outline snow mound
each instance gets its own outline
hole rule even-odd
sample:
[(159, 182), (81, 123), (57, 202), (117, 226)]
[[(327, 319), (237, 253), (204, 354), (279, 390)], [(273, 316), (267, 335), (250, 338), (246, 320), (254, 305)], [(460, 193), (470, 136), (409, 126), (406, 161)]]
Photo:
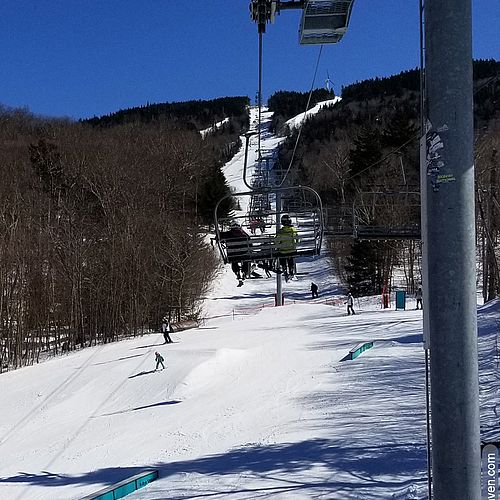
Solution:
[(223, 386), (230, 379), (236, 378), (243, 359), (247, 357), (248, 353), (247, 350), (226, 348), (222, 348), (215, 351), (213, 356), (192, 369), (180, 384), (173, 395), (174, 399), (189, 399), (199, 394), (203, 394), (217, 386)]

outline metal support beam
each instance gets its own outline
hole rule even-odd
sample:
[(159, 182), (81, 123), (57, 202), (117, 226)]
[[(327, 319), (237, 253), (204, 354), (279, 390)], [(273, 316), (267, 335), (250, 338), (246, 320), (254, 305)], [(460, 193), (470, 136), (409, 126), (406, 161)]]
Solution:
[(480, 454), (475, 257), (475, 216), (473, 134), (471, 0), (426, 0), (424, 8), (425, 22), (426, 151), (426, 163), (422, 182), (426, 184), (427, 198), (423, 213), (426, 220), (426, 240), (428, 263), (424, 308), (428, 312), (430, 345), (433, 494), (435, 500), (448, 500), (453, 499), (480, 500)]
[[(276, 306), (283, 306), (282, 293), (282, 273), (277, 271), (276, 276)], [(280, 229), (281, 209), (282, 202), (281, 199), (281, 192), (277, 190), (275, 194), (276, 198), (276, 233), (277, 235)], [(280, 267), (279, 258), (276, 264), (279, 269)]]
[(258, 35), (259, 43), (259, 52), (258, 59), (259, 63), (258, 76), (258, 135), (258, 160), (261, 161), (261, 147), (262, 109), (262, 90), (263, 68), (263, 36), (260, 31)]

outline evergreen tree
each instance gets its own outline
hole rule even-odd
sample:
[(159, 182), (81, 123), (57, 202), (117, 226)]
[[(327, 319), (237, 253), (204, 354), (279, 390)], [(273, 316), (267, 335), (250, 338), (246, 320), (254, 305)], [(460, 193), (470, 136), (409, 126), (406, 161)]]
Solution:
[(354, 148), (350, 152), (350, 163), (351, 177), (357, 176), (363, 172), (363, 178), (369, 178), (374, 176), (367, 170), (374, 166), (382, 158), (381, 139), (379, 130), (376, 128), (363, 127), (360, 131), (358, 137), (354, 139)]
[(418, 128), (414, 121), (410, 120), (411, 112), (406, 106), (399, 106), (396, 111), (392, 116), (382, 134), (383, 141), (386, 146), (393, 148), (398, 148), (412, 140), (418, 136)]
[(347, 284), (354, 295), (368, 295), (374, 292), (376, 288), (375, 282), (376, 270), (376, 253), (372, 243), (365, 241), (355, 240), (351, 248), (351, 255), (347, 257), (348, 264), (345, 267)]
[(39, 139), (38, 143), (29, 145), (30, 160), (36, 174), (41, 180), (44, 191), (48, 192), (53, 199), (57, 200), (61, 193), (67, 186), (64, 176), (63, 168), (60, 154), (56, 145), (48, 142), (43, 139)]
[[(225, 177), (218, 164), (214, 169), (213, 173), (207, 177), (206, 181), (201, 185), (198, 197), (198, 213), (201, 218), (201, 221), (207, 224), (212, 224), (214, 221), (214, 210), (218, 202), (225, 196), (230, 193)], [(233, 202), (231, 197), (223, 201), (219, 207), (218, 217), (227, 218), (233, 207)]]

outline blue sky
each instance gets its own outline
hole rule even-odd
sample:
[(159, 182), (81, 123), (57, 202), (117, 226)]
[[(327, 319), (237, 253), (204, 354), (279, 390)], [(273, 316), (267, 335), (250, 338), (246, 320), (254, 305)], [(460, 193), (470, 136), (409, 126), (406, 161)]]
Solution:
[[(258, 42), (256, 26), (250, 20), (247, 0), (2, 0), (0, 4), (0, 104), (12, 107), (26, 107), (36, 114), (81, 118), (105, 114), (121, 109), (151, 102), (179, 101), (237, 95), (247, 95), (254, 99), (258, 85)], [(394, 74), (417, 66), (419, 61), (418, 0), (356, 0), (348, 33), (340, 44), (324, 46), (315, 86), (323, 86), (328, 72), (337, 92), (345, 85), (363, 79)], [(310, 87), (319, 48), (299, 46), (297, 33), (300, 17), (300, 11), (284, 11), (268, 29), (264, 39), (264, 69), (263, 92), (265, 98), (277, 90), (307, 91)], [(500, 16), (500, 0), (473, 0), (474, 58), (500, 58), (500, 38), (497, 33)]]

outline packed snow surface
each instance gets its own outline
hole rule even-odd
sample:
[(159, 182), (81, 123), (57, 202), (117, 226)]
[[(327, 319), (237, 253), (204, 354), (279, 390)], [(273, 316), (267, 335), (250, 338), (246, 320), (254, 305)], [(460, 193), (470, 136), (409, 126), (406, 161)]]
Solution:
[[(345, 314), (344, 294), (330, 270), (326, 257), (298, 261), (298, 279), (283, 283), (285, 306), (273, 308), (276, 277), (249, 279), (241, 288), (227, 265), (221, 271), (204, 303), (205, 320), (199, 328), (171, 334), (174, 344), (163, 345), (163, 335), (156, 333), (79, 351), (33, 366), (0, 375), (0, 499), (75, 500), (151, 467), (159, 468), (160, 479), (126, 498), (135, 499), (309, 499), (427, 499), (426, 472), (426, 429), (424, 352), (422, 346), (422, 312), (415, 310), (413, 298), (407, 300), (407, 310), (381, 309), (379, 297), (355, 299), (355, 316)], [(479, 309), (482, 423), (484, 435), (498, 439), (498, 372), (494, 357), (500, 313), (497, 302)], [(353, 361), (341, 361), (356, 344), (370, 341), (375, 345)], [(155, 371), (155, 350), (164, 356), (166, 369)], [(309, 288), (312, 281), (319, 285), (319, 298), (311, 300)], [(237, 180), (237, 157), (226, 169)], [(266, 135), (266, 148), (280, 143), (278, 138)]]

